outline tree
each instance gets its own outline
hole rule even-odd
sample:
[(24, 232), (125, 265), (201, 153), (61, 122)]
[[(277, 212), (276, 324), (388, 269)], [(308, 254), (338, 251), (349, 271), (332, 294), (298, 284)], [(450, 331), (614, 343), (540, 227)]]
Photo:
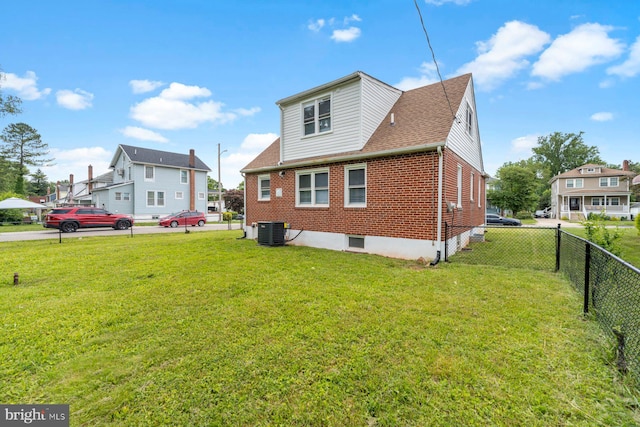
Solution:
[[(6, 96), (5, 98), (0, 90), (0, 117), (3, 117), (8, 114), (13, 116), (22, 112), (20, 107), (22, 102), (20, 98), (13, 96)], [(1, 86), (1, 81), (5, 79), (4, 74), (0, 68), (0, 88)]]
[(559, 174), (589, 163), (600, 164), (604, 163), (600, 157), (598, 148), (593, 146), (587, 146), (583, 141), (582, 136), (584, 132), (574, 133), (567, 133), (555, 132), (550, 135), (538, 138), (538, 145), (531, 150), (535, 153), (532, 160), (542, 165), (543, 169), (543, 179), (548, 180)]
[(244, 207), (244, 191), (235, 189), (233, 190), (227, 190), (224, 194), (224, 199), (226, 208), (231, 210), (235, 212), (243, 213)]
[(536, 206), (538, 199), (536, 192), (537, 182), (535, 173), (530, 169), (518, 164), (507, 163), (498, 169), (496, 176), (498, 180), (492, 189), (487, 191), (487, 197), (491, 203), (501, 209), (506, 209), (510, 210), (515, 214), (520, 211), (530, 211)]
[(35, 129), (25, 123), (9, 124), (4, 130), (0, 138), (5, 143), (0, 150), (0, 155), (16, 163), (17, 173), (15, 191), (20, 194), (24, 194), (24, 177), (28, 172), (26, 165), (37, 166), (41, 166), (52, 160), (42, 158), (48, 154), (48, 145), (41, 140), (41, 137)]
[(237, 189), (240, 190), (244, 191), (245, 183), (245, 181), (241, 181), (238, 186)]
[(47, 191), (50, 185), (47, 179), (47, 176), (43, 173), (41, 169), (37, 169), (36, 172), (30, 175), (32, 179), (29, 183), (29, 193), (34, 195), (43, 196), (47, 194)]

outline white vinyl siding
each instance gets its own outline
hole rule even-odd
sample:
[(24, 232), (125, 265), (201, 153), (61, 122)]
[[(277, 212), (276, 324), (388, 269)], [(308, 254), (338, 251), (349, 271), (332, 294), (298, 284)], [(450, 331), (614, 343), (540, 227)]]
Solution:
[[(484, 171), (481, 150), (480, 136), (478, 131), (477, 122), (478, 118), (475, 112), (477, 110), (474, 102), (472, 81), (470, 80), (465, 92), (463, 99), (456, 114), (456, 119), (451, 117), (452, 126), (447, 139), (447, 146), (469, 164), (475, 170), (480, 171)], [(473, 134), (467, 133), (467, 106), (469, 106), (474, 113), (472, 123)]]
[[(304, 99), (300, 99), (282, 106), (282, 137), (281, 156), (284, 161), (357, 150), (361, 149), (400, 96), (401, 91), (364, 76), (362, 80), (353, 80), (325, 91), (321, 91)], [(322, 99), (327, 96), (331, 96), (331, 131), (305, 136), (303, 122), (303, 106), (318, 99)]]

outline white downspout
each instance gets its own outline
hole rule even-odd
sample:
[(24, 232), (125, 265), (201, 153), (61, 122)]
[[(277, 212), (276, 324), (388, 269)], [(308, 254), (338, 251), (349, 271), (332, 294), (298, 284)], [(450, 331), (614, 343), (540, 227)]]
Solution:
[(438, 187), (437, 216), (437, 253), (436, 260), (434, 260), (434, 265), (439, 262), (441, 254), (442, 248), (442, 230), (442, 204), (443, 182), (443, 158), (442, 147), (438, 145), (437, 149), (438, 157)]

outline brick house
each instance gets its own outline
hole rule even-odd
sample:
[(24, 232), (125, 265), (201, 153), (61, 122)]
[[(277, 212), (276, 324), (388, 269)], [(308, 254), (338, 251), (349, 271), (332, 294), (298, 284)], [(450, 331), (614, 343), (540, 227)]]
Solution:
[[(485, 217), (485, 180), (472, 77), (468, 74), (412, 90), (402, 91), (361, 72), (356, 72), (342, 78), (283, 99), (276, 103), (281, 111), (281, 136), (242, 170), (245, 175), (245, 205), (247, 238), (258, 238), (259, 222), (278, 221), (289, 223), (287, 239), (296, 238), (289, 243), (329, 249), (371, 253), (406, 259), (436, 259), (444, 249), (444, 224), (482, 225)], [(460, 236), (450, 236), (459, 241)]]

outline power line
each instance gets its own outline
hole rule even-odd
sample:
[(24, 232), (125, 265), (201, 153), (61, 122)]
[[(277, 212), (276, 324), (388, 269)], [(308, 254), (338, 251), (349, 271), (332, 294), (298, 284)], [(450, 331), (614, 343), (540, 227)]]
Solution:
[(419, 5), (418, 6), (417, 0), (414, 0), (414, 4), (418, 13), (423, 31), (426, 37), (427, 42), (432, 55), (433, 61), (434, 62), (439, 79), (442, 86), (445, 97), (449, 106), (450, 111), (454, 120), (457, 120), (457, 116), (453, 112), (452, 106), (446, 91), (446, 89), (436, 60), (434, 51), (432, 47), (428, 33), (425, 26), (424, 22)]

